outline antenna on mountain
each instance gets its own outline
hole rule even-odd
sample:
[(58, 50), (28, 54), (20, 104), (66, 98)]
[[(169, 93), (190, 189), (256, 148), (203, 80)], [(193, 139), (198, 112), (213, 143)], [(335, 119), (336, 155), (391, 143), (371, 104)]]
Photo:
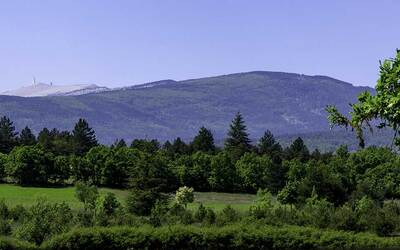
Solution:
[(34, 86), (37, 85), (35, 76), (33, 76), (33, 84)]

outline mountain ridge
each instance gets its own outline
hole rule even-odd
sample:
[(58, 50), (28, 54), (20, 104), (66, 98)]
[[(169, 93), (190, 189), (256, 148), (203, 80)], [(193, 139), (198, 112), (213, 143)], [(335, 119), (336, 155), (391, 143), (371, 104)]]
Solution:
[(252, 138), (260, 137), (267, 128), (277, 135), (300, 134), (315, 132), (329, 132), (329, 126), (326, 119), (325, 106), (333, 103), (343, 112), (349, 112), (348, 103), (355, 102), (358, 94), (363, 91), (375, 92), (372, 88), (352, 85), (346, 82), (325, 76), (311, 76), (293, 73), (261, 71), (248, 72), (179, 81), (164, 80), (101, 92), (72, 96), (53, 96), (28, 98), (0, 97), (0, 115), (6, 115), (16, 122), (18, 129), (28, 124), (36, 132), (44, 127), (70, 130), (77, 119), (81, 117), (87, 119), (97, 132), (100, 141), (109, 144), (119, 137), (130, 141), (134, 138), (156, 138), (162, 140), (177, 138), (190, 139), (195, 135), (199, 127), (204, 125), (212, 130), (217, 138), (223, 138), (235, 113), (239, 111), (243, 114), (250, 134)]

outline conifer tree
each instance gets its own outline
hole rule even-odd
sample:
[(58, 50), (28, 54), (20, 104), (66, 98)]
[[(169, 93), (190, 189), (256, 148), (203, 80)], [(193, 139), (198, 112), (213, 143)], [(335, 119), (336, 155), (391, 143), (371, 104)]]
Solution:
[(4, 153), (8, 154), (13, 149), (16, 144), (17, 140), (17, 137), (16, 137), (18, 133), (15, 132), (15, 128), (12, 121), (8, 118), (8, 117), (4, 116), (0, 119), (0, 153)]
[(301, 137), (298, 137), (297, 139), (293, 141), (293, 142), (286, 150), (286, 158), (290, 160), (295, 158), (301, 160), (302, 162), (306, 162), (309, 159), (310, 155), (309, 151), (307, 147)]
[(258, 150), (260, 154), (265, 154), (272, 155), (276, 153), (279, 153), (282, 149), (279, 143), (277, 142), (276, 141), (274, 135), (270, 132), (272, 131), (267, 130), (264, 134), (259, 141), (258, 146)]
[(195, 136), (193, 140), (191, 145), (194, 152), (201, 151), (210, 153), (215, 151), (215, 147), (214, 140), (212, 132), (203, 126), (200, 129), (197, 136)]
[(172, 152), (175, 154), (180, 154), (178, 155), (187, 154), (189, 150), (189, 149), (188, 145), (179, 137), (177, 137), (174, 141), (171, 147)]
[(92, 128), (90, 128), (88, 123), (87, 121), (83, 119), (79, 119), (79, 120), (76, 124), (74, 129), (72, 133), (74, 142), (75, 152), (78, 155), (83, 155), (87, 152), (93, 147), (97, 146), (98, 144), (96, 137), (95, 132)]
[(37, 142), (36, 136), (32, 133), (31, 129), (27, 126), (21, 131), (19, 138), (19, 143), (22, 145), (28, 146), (35, 145)]
[(242, 115), (238, 112), (232, 122), (230, 126), (230, 128), (228, 132), (228, 137), (225, 142), (225, 149), (232, 152), (235, 157), (239, 157), (245, 153), (246, 152), (250, 151), (251, 147), (249, 136), (247, 132), (247, 129), (244, 121)]

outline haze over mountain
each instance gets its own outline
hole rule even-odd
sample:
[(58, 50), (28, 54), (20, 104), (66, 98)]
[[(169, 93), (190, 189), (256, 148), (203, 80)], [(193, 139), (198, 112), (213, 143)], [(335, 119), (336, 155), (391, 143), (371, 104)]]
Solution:
[(100, 87), (94, 84), (83, 84), (61, 85), (57, 85), (42, 83), (35, 83), (31, 85), (19, 88), (15, 90), (6, 91), (1, 93), (0, 94), (5, 95), (25, 97), (51, 96), (56, 95), (79, 95), (110, 90), (105, 87)]
[(26, 98), (11, 96), (0, 96), (0, 114), (9, 116), (19, 128), (29, 125), (37, 132), (43, 127), (65, 129), (71, 130), (75, 122), (81, 117), (86, 118), (96, 131), (101, 143), (111, 143), (117, 138), (123, 138), (129, 141), (135, 138), (155, 138), (163, 140), (179, 137), (186, 139), (192, 138), (200, 126), (211, 128), (218, 140), (223, 140), (230, 122), (236, 112), (241, 111), (248, 126), (248, 130), (252, 138), (259, 138), (267, 128), (277, 135), (292, 135), (330, 131), (324, 110), (327, 104), (335, 104), (343, 113), (349, 110), (348, 104), (355, 101), (358, 94), (363, 91), (374, 91), (368, 87), (356, 87), (348, 83), (325, 76), (311, 76), (291, 73), (256, 71), (181, 81), (167, 80), (91, 94), (72, 96), (53, 96)]

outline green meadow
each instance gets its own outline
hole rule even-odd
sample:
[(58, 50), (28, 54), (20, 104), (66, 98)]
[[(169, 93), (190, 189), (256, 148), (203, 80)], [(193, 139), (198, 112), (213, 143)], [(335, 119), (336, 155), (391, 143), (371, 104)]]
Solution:
[[(75, 187), (26, 187), (9, 184), (0, 184), (0, 199), (4, 199), (8, 206), (20, 205), (29, 206), (33, 204), (37, 198), (44, 197), (50, 201), (59, 203), (61, 202), (65, 202), (73, 208), (80, 208), (82, 205), (75, 196)], [(188, 208), (193, 209), (197, 208), (200, 203), (217, 211), (221, 210), (228, 205), (230, 205), (234, 208), (240, 211), (244, 211), (247, 210), (255, 199), (255, 195), (249, 194), (236, 194), (226, 193), (204, 192), (195, 192), (195, 202), (188, 205)], [(109, 192), (114, 193), (120, 201), (122, 203), (124, 203), (129, 192), (128, 190), (113, 189), (107, 188), (99, 188), (100, 195)]]

